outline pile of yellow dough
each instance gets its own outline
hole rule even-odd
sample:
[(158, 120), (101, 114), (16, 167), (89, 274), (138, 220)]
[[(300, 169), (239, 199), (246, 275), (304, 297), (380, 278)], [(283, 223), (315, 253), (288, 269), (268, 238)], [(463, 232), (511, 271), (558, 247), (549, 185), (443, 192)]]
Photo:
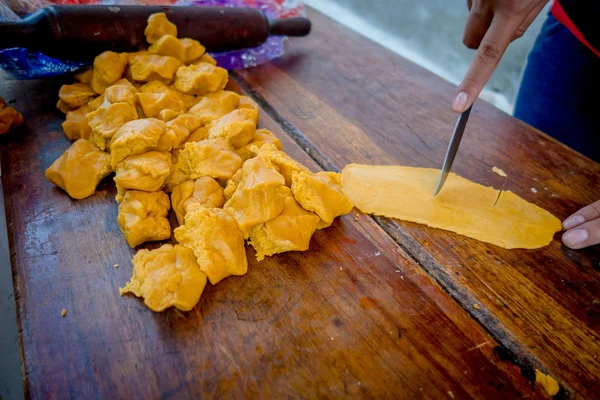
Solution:
[(255, 248), (257, 259), (283, 252), (307, 250), (314, 230), (329, 226), (337, 216), (351, 212), (353, 206), (340, 188), (340, 175), (332, 172), (314, 173), (281, 151), (281, 143), (274, 134), (264, 129), (256, 129), (260, 108), (249, 98), (224, 89), (228, 80), (228, 72), (218, 66), (197, 40), (177, 38), (177, 29), (163, 13), (150, 16), (145, 33), (149, 46), (148, 50), (130, 54), (106, 52), (95, 58), (93, 68), (76, 76), (77, 83), (60, 88), (58, 108), (65, 112), (64, 133), (74, 144), (46, 170), (46, 178), (64, 190), (73, 198), (80, 199), (93, 195), (100, 180), (114, 171), (119, 205), (118, 222), (127, 242), (132, 248), (148, 241), (160, 241), (172, 238), (167, 214), (172, 206), (180, 225), (173, 232), (177, 245), (166, 244), (155, 250), (139, 250), (133, 259), (133, 277), (120, 291), (143, 297), (146, 305), (156, 312), (172, 306), (187, 312), (197, 304), (208, 279), (213, 286), (230, 275), (244, 275), (247, 271), (245, 240)]

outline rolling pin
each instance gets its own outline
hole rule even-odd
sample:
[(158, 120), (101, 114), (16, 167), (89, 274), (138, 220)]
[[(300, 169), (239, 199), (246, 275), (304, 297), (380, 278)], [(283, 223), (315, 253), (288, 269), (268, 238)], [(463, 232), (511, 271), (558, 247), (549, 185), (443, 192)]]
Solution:
[(147, 19), (151, 14), (164, 12), (170, 21), (178, 27), (178, 37), (196, 39), (211, 52), (216, 52), (255, 47), (265, 42), (269, 35), (305, 36), (310, 32), (311, 22), (306, 18), (299, 17), (270, 20), (261, 11), (250, 8), (154, 6), (101, 6), (66, 5), (46, 7), (20, 21), (0, 21), (0, 49), (19, 47), (42, 52), (53, 57), (78, 61), (91, 61), (97, 55), (104, 51), (128, 52), (137, 51), (147, 47), (144, 31), (147, 25)]

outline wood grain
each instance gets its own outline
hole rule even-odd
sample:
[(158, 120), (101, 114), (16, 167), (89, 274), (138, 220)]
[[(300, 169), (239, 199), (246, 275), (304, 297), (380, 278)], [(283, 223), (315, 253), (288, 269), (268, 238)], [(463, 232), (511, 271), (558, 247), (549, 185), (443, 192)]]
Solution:
[[(130, 279), (132, 253), (118, 229), (114, 184), (109, 177), (100, 184), (97, 195), (76, 202), (44, 179), (43, 170), (70, 145), (59, 128), (64, 117), (53, 108), (61, 81), (4, 82), (1, 95), (13, 100), (26, 117), (26, 127), (1, 141), (2, 172), (27, 395), (32, 398), (62, 397), (93, 398), (305, 397), (462, 398), (542, 398), (539, 389), (529, 383), (530, 373), (503, 359), (502, 347), (408, 256), (371, 218), (353, 213), (314, 235), (309, 252), (280, 254), (257, 264), (253, 250), (248, 248), (249, 273), (207, 288), (198, 305), (188, 314), (173, 309), (153, 314), (134, 296), (119, 297), (117, 288)], [(316, 164), (267, 116), (260, 123), (281, 137), (285, 151), (316, 170)], [(65, 318), (59, 316), (63, 308), (68, 309)]]
[[(302, 40), (292, 40), (289, 53), (273, 63), (237, 73), (239, 80), (285, 129), (298, 142), (324, 167), (338, 170), (348, 163), (389, 164), (440, 168), (456, 117), (449, 107), (455, 88), (439, 78), (316, 12), (309, 12), (314, 27), (311, 36)], [(536, 251), (506, 250), (451, 233), (414, 224), (378, 219), (382, 227), (436, 280), (520, 360), (539, 360), (571, 388), (574, 395), (589, 398), (598, 396), (596, 383), (600, 378), (600, 345), (598, 331), (600, 327), (600, 272), (598, 247), (575, 252), (562, 246), (558, 234), (550, 246)], [(490, 171), (494, 165), (502, 168), (508, 175), (505, 188), (563, 218), (600, 197), (600, 166), (523, 123), (495, 109), (482, 100), (475, 105), (453, 169), (458, 174), (474, 181), (499, 188), (505, 184), (504, 179)], [(482, 306), (478, 311), (472, 308), (473, 302)]]

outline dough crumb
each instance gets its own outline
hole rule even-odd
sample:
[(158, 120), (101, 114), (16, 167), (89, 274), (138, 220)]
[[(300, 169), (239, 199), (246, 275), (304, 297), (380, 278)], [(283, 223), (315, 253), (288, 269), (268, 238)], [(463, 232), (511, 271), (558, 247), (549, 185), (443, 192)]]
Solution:
[(532, 187), (531, 186), (531, 190), (533, 193), (537, 193), (538, 191), (536, 188)]
[(495, 166), (492, 169), (493, 172), (502, 177), (507, 177), (507, 174), (501, 169)]
[(114, 264), (113, 266), (114, 268), (118, 268), (119, 266), (119, 264)]
[(450, 398), (452, 399), (456, 398), (455, 397), (452, 391), (448, 391), (447, 393)]
[(61, 316), (64, 317), (66, 316), (67, 311), (68, 310), (63, 308), (61, 312)]
[(536, 379), (536, 383), (540, 385), (541, 387), (545, 389), (549, 396), (553, 396), (557, 394), (560, 388), (558, 383), (555, 379), (550, 376), (545, 374), (539, 370), (535, 369)]
[(477, 310), (481, 309), (480, 308), (479, 304), (473, 304), (473, 308)]

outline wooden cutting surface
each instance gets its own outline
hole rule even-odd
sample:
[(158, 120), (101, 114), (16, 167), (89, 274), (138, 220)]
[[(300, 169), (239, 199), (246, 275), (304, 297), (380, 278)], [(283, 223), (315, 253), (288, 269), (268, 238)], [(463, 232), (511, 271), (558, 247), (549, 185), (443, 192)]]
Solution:
[[(0, 82), (0, 94), (23, 112), (28, 124), (17, 134), (1, 139), (2, 175), (26, 394), (33, 398), (125, 398), (270, 397), (497, 398), (544, 397), (543, 391), (532, 383), (536, 367), (559, 379), (562, 397), (598, 398), (594, 382), (600, 379), (598, 331), (600, 324), (598, 249), (576, 252), (561, 247), (558, 237), (548, 248), (535, 251), (504, 250), (440, 230), (360, 215), (355, 211), (314, 235), (309, 252), (281, 254), (257, 264), (249, 248), (249, 273), (208, 287), (194, 310), (185, 314), (174, 309), (155, 314), (133, 296), (120, 297), (117, 290), (130, 278), (132, 253), (118, 229), (113, 179), (104, 179), (95, 196), (76, 202), (45, 180), (42, 172), (70, 145), (59, 127), (64, 117), (54, 107), (61, 80)], [(254, 95), (263, 108), (261, 124), (281, 137), (285, 151), (313, 169), (340, 169), (348, 162), (438, 167), (456, 116), (448, 108), (453, 88), (431, 74), (316, 13), (311, 13), (314, 30), (309, 38), (292, 41), (292, 49), (282, 60), (237, 74), (232, 88)], [(473, 180), (499, 187), (504, 182), (490, 171), (495, 164), (509, 173), (507, 188), (563, 218), (582, 205), (600, 197), (600, 167), (480, 101), (476, 106), (455, 165), (456, 172)]]

